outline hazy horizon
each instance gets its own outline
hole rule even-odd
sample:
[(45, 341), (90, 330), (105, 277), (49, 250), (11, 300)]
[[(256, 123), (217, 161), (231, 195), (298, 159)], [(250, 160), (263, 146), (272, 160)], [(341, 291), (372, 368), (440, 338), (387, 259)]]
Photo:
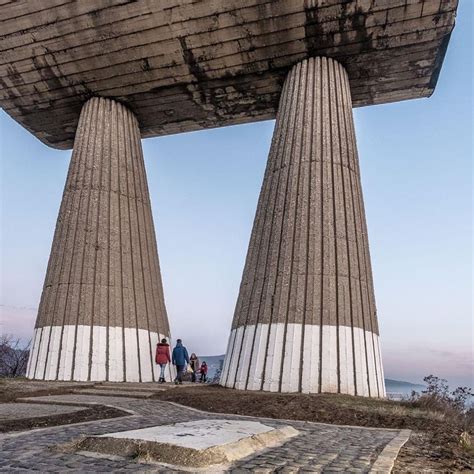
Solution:
[[(355, 109), (354, 114), (369, 235), (385, 378), (417, 383), (431, 373), (447, 380), (452, 385), (473, 385), (472, 342), (472, 22), (473, 2), (460, 2), (456, 26), (453, 32), (436, 90), (431, 98)], [(142, 140), (153, 210), (167, 308), (173, 337), (181, 337), (192, 352), (221, 354), (225, 352), (258, 197), (275, 121), (256, 123)], [(0, 115), (1, 187), (1, 256), (0, 333), (12, 333), (27, 340), (32, 335), (71, 151), (58, 151), (44, 145), (2, 111)]]

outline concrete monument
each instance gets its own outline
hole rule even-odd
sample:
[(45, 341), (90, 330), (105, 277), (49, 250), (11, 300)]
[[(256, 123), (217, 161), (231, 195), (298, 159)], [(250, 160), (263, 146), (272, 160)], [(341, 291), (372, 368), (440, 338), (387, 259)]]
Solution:
[(368, 239), (351, 107), (356, 107), (430, 96), (435, 88), (454, 22), (458, 0), (274, 0), (205, 1), (169, 0), (154, 2), (117, 0), (113, 2), (47, 0), (36, 2), (6, 2), (1, 11), (0, 103), (4, 110), (43, 142), (58, 149), (74, 147), (39, 310), (28, 374), (29, 378), (69, 380), (156, 380), (152, 355), (156, 339), (169, 334), (140, 138), (254, 121), (277, 117), (275, 130), (252, 233), (221, 381), (226, 386), (249, 390), (335, 392), (380, 397), (385, 394)]

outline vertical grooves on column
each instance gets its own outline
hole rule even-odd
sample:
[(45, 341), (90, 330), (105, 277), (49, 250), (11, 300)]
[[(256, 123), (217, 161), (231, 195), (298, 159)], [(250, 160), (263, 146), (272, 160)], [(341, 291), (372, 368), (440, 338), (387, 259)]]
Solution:
[[(344, 178), (344, 164), (341, 159), (341, 169), (342, 185), (344, 208), (344, 221), (346, 232), (346, 244), (348, 268), (349, 300), (350, 298), (349, 306), (351, 325), (351, 333), (352, 347), (354, 391), (357, 395), (357, 382), (355, 357), (354, 334), (353, 294), (352, 286), (351, 257), (349, 238), (349, 231), (347, 210), (345, 181)], [(347, 173), (350, 179), (351, 174), (349, 154), (350, 152), (349, 147), (348, 132), (346, 118), (344, 111), (352, 105), (348, 102), (344, 92), (347, 82), (347, 77), (344, 70), (338, 65), (337, 69), (339, 77), (337, 90), (338, 94), (338, 103), (342, 104), (342, 117), (340, 117), (338, 113), (338, 120), (343, 121), (344, 137), (343, 139), (339, 134), (339, 143), (344, 143), (347, 149), (346, 163)], [(352, 196), (352, 188), (350, 192)]]
[[(306, 242), (305, 265), (305, 283), (303, 292), (302, 329), (300, 347), (300, 360), (298, 384), (298, 392), (302, 392), (304, 361), (304, 356), (307, 312), (306, 309), (308, 300), (309, 282), (309, 261), (311, 248), (310, 244), (311, 214), (311, 199), (312, 177), (312, 151), (314, 128), (314, 89), (315, 59), (311, 57), (308, 61), (307, 75), (306, 79), (308, 83), (304, 85), (310, 90), (310, 99), (306, 105), (310, 110), (310, 119), (307, 124), (303, 121), (302, 132), (302, 141), (305, 137), (304, 131), (306, 126), (310, 129), (306, 137), (306, 143), (309, 149), (307, 157), (308, 163), (308, 198), (306, 222)], [(304, 149), (305, 143), (303, 143), (302, 150)], [(314, 275), (311, 277), (314, 279)]]
[(335, 78), (334, 77), (334, 63), (328, 60), (329, 90), (328, 97), (329, 105), (330, 141), (331, 176), (332, 184), (331, 188), (332, 194), (332, 212), (334, 235), (334, 255), (335, 277), (335, 282), (334, 286), (335, 290), (335, 302), (336, 324), (336, 333), (337, 373), (337, 390), (340, 394), (340, 356), (339, 303), (339, 275), (338, 268), (337, 227), (336, 211), (335, 178), (334, 135), (335, 131), (333, 121), (334, 117), (333, 108), (335, 106), (334, 87)]
[(290, 216), (293, 220), (293, 224), (290, 255), (289, 260), (290, 271), (288, 289), (288, 294), (285, 311), (285, 325), (283, 341), (282, 355), (280, 365), (279, 392), (282, 388), (283, 376), (283, 371), (286, 348), (291, 295), (293, 281), (294, 267), (295, 249), (297, 228), (298, 206), (298, 198), (300, 182), (301, 165), (303, 154), (303, 145), (302, 145), (304, 133), (304, 108), (306, 101), (307, 64), (305, 61), (298, 70), (297, 68), (297, 74), (299, 85), (297, 100), (300, 105), (295, 117), (295, 126), (293, 130), (293, 137), (291, 151), (291, 156), (296, 155), (295, 145), (298, 143), (294, 138), (297, 131), (297, 127), (298, 119), (301, 119), (301, 139), (299, 145), (299, 157), (298, 162), (293, 164), (290, 168), (297, 166), (296, 179), (296, 202), (294, 212), (294, 216)]
[[(379, 370), (375, 348), (375, 345), (373, 335), (378, 333), (375, 306), (375, 297), (373, 284), (373, 280), (370, 256), (370, 251), (368, 239), (368, 233), (366, 219), (363, 219), (362, 223), (366, 240), (364, 248), (364, 252), (367, 284), (367, 289), (370, 311), (369, 316), (369, 320), (372, 336), (371, 338), (372, 342), (375, 376), (375, 380), (376, 382), (378, 395), (380, 396), (379, 378), (378, 375)], [(365, 209), (362, 192), (362, 186), (360, 180), (360, 172), (359, 175), (359, 197), (362, 215), (365, 216)]]
[[(140, 382), (142, 381), (140, 351), (140, 345), (138, 331), (138, 317), (137, 296), (135, 280), (135, 267), (134, 248), (132, 222), (131, 203), (132, 197), (130, 193), (129, 178), (129, 165), (132, 159), (130, 145), (130, 140), (125, 138), (130, 136), (130, 127), (128, 121), (128, 111), (124, 110), (124, 115), (123, 122), (125, 134), (124, 138), (125, 152), (125, 168), (126, 172), (125, 176), (127, 200), (128, 220), (129, 236), (130, 252), (131, 272), (132, 296), (135, 315), (135, 334), (137, 343), (138, 357), (138, 373)], [(133, 163), (130, 167), (133, 173)], [(136, 195), (134, 195), (132, 199), (136, 199)]]
[[(61, 277), (64, 261), (65, 252), (61, 252), (61, 247), (56, 249), (52, 245), (51, 255), (49, 260), (43, 292), (40, 305), (38, 312), (38, 320), (46, 315), (43, 313), (48, 310), (49, 306), (46, 302), (52, 298), (51, 291), (47, 292), (47, 287), (48, 283), (54, 285), (56, 281), (57, 290), (54, 294), (54, 299), (53, 308), (49, 315), (51, 320), (50, 325), (52, 325), (54, 316), (56, 315), (58, 296), (61, 289)], [(66, 232), (66, 239), (69, 232), (70, 225), (69, 208), (73, 201), (73, 196), (69, 188), (73, 179), (77, 179), (79, 173), (80, 163), (75, 161), (71, 155), (68, 174), (63, 193), (63, 199), (60, 207), (58, 221), (53, 241), (58, 240), (62, 245), (64, 232)], [(42, 379), (45, 379), (50, 353), (49, 351), (50, 347), (51, 331), (49, 335), (47, 355)], [(78, 135), (84, 134), (84, 115), (81, 115), (78, 125)], [(61, 343), (60, 343), (57, 368), (59, 364), (61, 349)], [(56, 274), (56, 269), (59, 265), (59, 272)], [(38, 357), (35, 366), (35, 373), (37, 367)], [(74, 172), (77, 168), (76, 176), (74, 178)]]
[[(364, 345), (366, 342), (366, 329), (365, 316), (366, 312), (364, 310), (365, 305), (363, 288), (362, 283), (363, 280), (361, 266), (360, 249), (359, 245), (363, 245), (364, 242), (360, 243), (359, 238), (359, 232), (362, 231), (360, 219), (363, 217), (360, 214), (360, 205), (359, 208), (359, 214), (356, 213), (356, 200), (359, 201), (359, 194), (360, 190), (354, 184), (354, 180), (358, 181), (359, 171), (357, 167), (357, 153), (355, 139), (355, 135), (351, 120), (349, 119), (350, 144), (351, 142), (352, 155), (355, 166), (354, 173), (357, 175), (352, 180), (352, 173), (350, 173), (351, 193), (354, 224), (355, 229), (356, 247), (357, 258), (359, 273), (359, 286), (361, 306), (361, 319), (364, 336)], [(364, 360), (367, 373), (367, 384), (370, 388), (368, 357), (366, 348), (364, 348), (365, 356)], [(346, 83), (346, 95), (350, 97), (349, 85)]]
[[(264, 365), (262, 375), (261, 390), (265, 382), (267, 366), (270, 335), (270, 331), (273, 320), (275, 307), (274, 302), (275, 292), (277, 288), (278, 280), (278, 275), (280, 264), (282, 241), (284, 230), (284, 219), (286, 212), (286, 201), (285, 196), (287, 195), (290, 172), (289, 171), (289, 163), (285, 162), (286, 155), (285, 151), (281, 152), (281, 166), (280, 170), (284, 170), (286, 164), (287, 172), (285, 190), (281, 215), (281, 224), (279, 234), (275, 230), (275, 235), (278, 239), (276, 264), (274, 269), (275, 275), (275, 279), (272, 292), (270, 317), (269, 326), (269, 330), (267, 335)], [(288, 99), (290, 103), (292, 98), (295, 94), (296, 83), (294, 69), (287, 80), (289, 81), (288, 90)], [(287, 142), (291, 127), (288, 125), (285, 131), (285, 135), (282, 147), (283, 151), (287, 149)], [(289, 118), (285, 117), (289, 123), (293, 122), (292, 117), (292, 113), (290, 110)], [(284, 176), (280, 176), (279, 180), (284, 179)], [(278, 303), (277, 310), (279, 309), (279, 301)]]
[[(78, 229), (79, 227), (84, 192), (87, 192), (87, 186), (86, 181), (88, 157), (95, 141), (95, 138), (91, 137), (95, 135), (95, 130), (88, 126), (88, 134), (85, 142), (83, 158), (84, 166), (83, 181), (81, 185), (75, 229), (74, 247), (76, 247), (77, 237), (84, 232), (83, 254), (85, 250), (85, 229)], [(74, 379), (77, 342), (77, 334), (80, 306), (81, 301), (80, 297), (81, 293), (81, 286), (83, 271), (83, 258), (78, 261), (77, 256), (73, 254), (71, 264), (71, 269), (70, 276), (72, 277), (73, 273), (73, 269), (77, 269), (77, 266), (80, 265), (80, 276), (79, 281), (77, 284), (77, 290), (79, 295), (77, 303), (77, 311), (76, 316), (74, 319), (72, 307), (70, 317), (75, 321), (74, 328), (74, 340), (72, 354), (72, 360), (70, 381)], [(88, 106), (90, 109), (90, 113), (89, 120), (92, 122), (96, 120), (95, 111), (96, 113), (96, 104), (92, 102)], [(90, 196), (90, 193), (88, 193), (87, 200)], [(75, 291), (73, 287), (71, 291)], [(86, 210), (86, 217), (88, 213)]]
[[(358, 173), (355, 185), (357, 189), (357, 196), (359, 212), (361, 219), (361, 231), (365, 237), (365, 241), (363, 247), (363, 255), (367, 296), (368, 310), (368, 321), (371, 333), (376, 334), (373, 321), (375, 320), (374, 316), (375, 312), (375, 300), (373, 288), (372, 275), (369, 252), (368, 237), (362, 193), (361, 181), (358, 160), (355, 160)], [(368, 360), (369, 356), (367, 352), (367, 337), (365, 328), (366, 326), (366, 314), (364, 314), (364, 336), (367, 365), (367, 374), (369, 390), (369, 395), (371, 390), (370, 385), (370, 381)], [(378, 365), (375, 353), (375, 348), (373, 340), (371, 336), (374, 359), (374, 369), (376, 373), (376, 382), (378, 395), (380, 396), (380, 391), (378, 381)], [(356, 143), (355, 136), (355, 131), (352, 123), (352, 132), (354, 144), (354, 151), (356, 157), (357, 155)]]
[[(83, 300), (83, 291), (84, 285), (83, 281), (84, 273), (84, 263), (87, 244), (87, 232), (89, 217), (89, 210), (94, 171), (93, 163), (94, 151), (93, 146), (88, 146), (87, 158), (91, 157), (89, 165), (91, 169), (90, 174), (90, 182), (88, 186), (84, 185), (85, 190), (87, 193), (87, 200), (84, 227), (83, 231), (84, 237), (82, 256), (80, 263), (80, 280), (79, 299), (77, 307), (76, 323), (75, 324), (76, 328), (74, 342), (74, 348), (72, 369), (71, 380), (74, 380), (76, 369), (77, 339), (78, 327), (81, 307), (81, 303)], [(93, 102), (92, 105), (93, 109), (91, 121), (96, 122), (98, 121), (97, 115), (98, 116), (99, 102)], [(94, 139), (89, 142), (91, 144), (95, 144), (97, 135), (97, 127), (94, 130)], [(87, 171), (87, 165), (88, 159), (86, 159), (86, 173)], [(79, 221), (80, 212), (78, 214), (78, 219)]]
[[(264, 175), (264, 179), (254, 220), (249, 249), (244, 268), (243, 277), (240, 288), (240, 292), (235, 311), (235, 315), (238, 316), (242, 315), (241, 305), (245, 297), (245, 293), (248, 289), (249, 284), (245, 282), (251, 281), (250, 302), (245, 313), (245, 325), (243, 337), (244, 338), (246, 329), (251, 311), (251, 302), (255, 286), (258, 282), (258, 274), (256, 268), (260, 261), (260, 254), (264, 240), (264, 231), (266, 219), (268, 211), (268, 207), (264, 205), (264, 212), (258, 212), (263, 203), (267, 201), (267, 193), (271, 188), (270, 184), (274, 178), (274, 173), (272, 173), (272, 160), (269, 158)], [(237, 362), (235, 376), (232, 385), (235, 387), (238, 372), (240, 364), (242, 348), (243, 344), (241, 344), (237, 358)], [(254, 267), (254, 273), (248, 278), (252, 261), (258, 262)], [(250, 367), (249, 363), (245, 384), (245, 388), (247, 388), (248, 382), (248, 376)], [(235, 349), (235, 337), (231, 349), (231, 359)], [(228, 382), (230, 371), (227, 371), (225, 381), (226, 385)], [(256, 330), (255, 329), (251, 352), (252, 354), (255, 340)], [(279, 126), (278, 120), (275, 126), (275, 131)], [(256, 247), (257, 251), (256, 256), (254, 256)], [(273, 143), (270, 152), (272, 154)], [(262, 287), (265, 282), (262, 281)], [(256, 319), (258, 321), (258, 312)], [(252, 359), (252, 355), (250, 355), (250, 360)]]
[(127, 381), (127, 363), (125, 355), (126, 351), (125, 328), (126, 330), (125, 317), (124, 292), (124, 279), (125, 277), (123, 267), (123, 256), (122, 231), (123, 233), (122, 224), (122, 198), (121, 169), (122, 165), (121, 160), (124, 154), (123, 131), (122, 127), (123, 121), (121, 117), (122, 108), (117, 106), (116, 109), (117, 129), (118, 137), (118, 161), (117, 165), (118, 179), (118, 217), (119, 227), (118, 231), (119, 241), (119, 255), (121, 282), (121, 296), (120, 303), (121, 301), (122, 324), (122, 344), (123, 370), (123, 381)]
[[(143, 202), (145, 194), (141, 184), (139, 173), (139, 163), (142, 158), (139, 149), (139, 145), (136, 134), (137, 126), (135, 127), (131, 126), (132, 142), (132, 147), (134, 151), (133, 160), (133, 170), (135, 189), (140, 191), (138, 195), (135, 191), (136, 198), (135, 200), (137, 219), (140, 261), (141, 268), (145, 269), (143, 256), (143, 252), (147, 249), (147, 232), (143, 208)], [(143, 270), (142, 277), (143, 289), (147, 328), (148, 332), (148, 339), (149, 353), (152, 381), (155, 381), (153, 366), (153, 358), (150, 331), (149, 305), (146, 291), (147, 287), (145, 273)], [(142, 232), (140, 228), (140, 215), (139, 208), (141, 209), (142, 224), (145, 227)], [(146, 240), (144, 250), (143, 243), (142, 235)], [(133, 121), (133, 117), (129, 118)], [(148, 272), (150, 269), (148, 264), (148, 266)], [(139, 206), (139, 200), (141, 205)]]
[[(140, 174), (146, 194), (146, 218), (147, 228), (150, 234), (149, 251), (149, 257), (153, 270), (151, 273), (152, 296), (156, 313), (162, 315), (162, 319), (158, 325), (158, 329), (162, 325), (164, 331), (163, 334), (169, 332), (166, 314), (166, 309), (164, 303), (163, 288), (160, 275), (161, 275), (156, 243), (156, 239), (151, 211), (151, 202), (146, 177), (146, 172), (143, 157), (139, 160), (140, 168)], [(141, 147), (140, 148), (140, 154), (142, 154)]]
[(108, 138), (109, 142), (108, 148), (110, 156), (109, 173), (108, 178), (107, 207), (108, 211), (107, 218), (107, 246), (106, 283), (108, 287), (106, 302), (107, 300), (107, 312), (106, 343), (106, 380), (110, 381), (110, 357), (111, 353), (110, 348), (110, 314), (111, 310), (110, 297), (111, 255), (111, 234), (112, 230), (111, 221), (112, 220), (111, 211), (112, 184), (113, 162), (115, 159), (113, 152), (112, 142), (114, 129), (113, 126), (113, 115), (112, 111), (113, 107), (113, 103), (106, 103), (109, 110), (108, 119), (110, 123), (109, 130), (109, 134)]
[[(84, 131), (75, 139), (75, 148), (71, 160), (75, 160), (75, 154), (77, 149), (77, 167), (78, 169), (75, 182), (75, 189), (78, 185), (84, 179), (86, 168), (87, 145), (90, 134), (90, 129), (87, 125), (92, 114), (92, 108), (90, 104), (81, 112), (81, 118), (84, 113)], [(70, 297), (72, 271), (74, 263), (74, 253), (71, 251), (71, 257), (67, 280), (67, 287), (64, 307), (64, 311), (62, 317), (62, 324), (60, 340), (60, 346), (56, 376), (57, 380), (59, 377), (59, 373), (61, 358), (63, 351), (64, 326), (66, 321), (67, 312), (70, 302)], [(81, 185), (81, 189), (78, 195), (78, 210), (74, 227), (74, 232), (72, 240), (72, 250), (76, 247), (77, 229), (79, 218), (80, 203), (82, 199), (82, 191), (83, 187)], [(72, 196), (71, 202), (72, 210), (74, 210), (73, 204), (75, 200), (76, 195), (71, 192)], [(73, 215), (71, 214), (69, 222), (72, 222)], [(81, 176), (81, 167), (84, 173)], [(69, 235), (65, 238), (69, 241)], [(64, 252), (64, 257), (66, 256), (66, 252)]]
[(141, 159), (139, 160), (140, 172), (140, 178), (143, 184), (143, 188), (145, 193), (145, 197), (144, 202), (146, 202), (145, 213), (145, 217), (147, 232), (150, 236), (150, 242), (147, 237), (148, 260), (151, 271), (152, 298), (156, 316), (161, 315), (164, 320), (157, 320), (157, 332), (159, 333), (160, 324), (163, 328), (163, 334), (166, 334), (169, 330), (166, 317), (166, 309), (164, 304), (163, 289), (160, 274), (161, 274), (156, 247), (156, 242), (153, 221), (151, 211), (151, 202), (147, 183), (145, 166), (140, 146), (140, 153)]
[[(103, 125), (96, 127), (103, 132), (99, 136), (100, 141), (99, 152), (94, 149), (94, 156), (98, 155), (98, 189), (97, 191), (98, 195), (97, 212), (95, 226), (96, 237), (95, 240), (95, 250), (93, 258), (93, 281), (91, 309), (91, 328), (89, 340), (88, 375), (87, 380), (91, 381), (91, 374), (92, 364), (94, 333), (93, 329), (94, 325), (96, 288), (97, 276), (97, 264), (99, 245), (99, 227), (101, 207), (101, 187), (102, 183), (103, 153), (104, 130), (102, 129)], [(104, 114), (104, 109), (107, 104), (100, 99), (98, 101), (99, 116)], [(92, 194), (94, 178), (94, 172), (92, 173), (90, 194)], [(104, 123), (104, 120), (100, 121), (98, 121)]]
[[(267, 234), (270, 238), (270, 232), (266, 232), (266, 225), (268, 221), (270, 203), (268, 203), (269, 194), (272, 188), (271, 183), (276, 179), (276, 189), (278, 189), (279, 183), (278, 176), (280, 171), (275, 169), (275, 165), (272, 158), (275, 154), (278, 144), (281, 139), (281, 131), (282, 127), (281, 120), (277, 117), (272, 143), (261, 192), (254, 221), (248, 255), (244, 270), (244, 276), (248, 274), (248, 269), (254, 258), (253, 252), (256, 246), (258, 250), (255, 260), (260, 269), (263, 265), (264, 270), (264, 274), (261, 284), (261, 291), (258, 303), (256, 317), (256, 326), (258, 323), (261, 310), (267, 275), (268, 265), (268, 257), (270, 253), (270, 249), (266, 246), (265, 264), (260, 263), (260, 253), (266, 239)], [(247, 389), (257, 330), (255, 330), (253, 338), (250, 356), (250, 362), (247, 369), (247, 374), (245, 378), (245, 389)], [(241, 286), (241, 293), (239, 297), (235, 313), (239, 314), (240, 306), (244, 298), (244, 287), (245, 279), (243, 278)], [(286, 97), (288, 87), (288, 83), (285, 82), (282, 93)], [(275, 208), (275, 204), (273, 203), (270, 222), (272, 222)], [(250, 303), (247, 310), (246, 325), (251, 309)], [(259, 274), (255, 273), (254, 278), (254, 283), (257, 279)], [(226, 372), (226, 384), (229, 376), (229, 371)], [(286, 101), (282, 101), (282, 108), (285, 108)], [(235, 338), (232, 347), (232, 354), (235, 347)], [(264, 212), (259, 212), (263, 205)], [(257, 241), (257, 236), (259, 244), (255, 245)], [(238, 370), (238, 365), (236, 369), (236, 375)], [(280, 114), (284, 117), (284, 112)], [(252, 293), (254, 287), (252, 284)]]
[(326, 58), (320, 58), (320, 80), (319, 84), (321, 89), (320, 113), (321, 123), (318, 127), (320, 131), (320, 159), (321, 187), (320, 194), (321, 216), (321, 220), (320, 224), (321, 228), (321, 237), (320, 284), (320, 314), (319, 337), (319, 369), (318, 392), (322, 393), (322, 366), (323, 344), (323, 319), (324, 297), (324, 253), (325, 249), (324, 242), (324, 189), (325, 184), (324, 179), (324, 147), (325, 141), (324, 110), (325, 98), (324, 93), (326, 81), (324, 79), (324, 67), (326, 63)]

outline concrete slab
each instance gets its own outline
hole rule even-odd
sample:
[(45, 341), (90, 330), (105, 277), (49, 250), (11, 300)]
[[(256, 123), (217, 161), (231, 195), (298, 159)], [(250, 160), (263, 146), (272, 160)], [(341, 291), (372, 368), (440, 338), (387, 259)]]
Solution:
[(156, 426), (148, 428), (107, 434), (101, 437), (121, 438), (170, 444), (183, 447), (197, 449), (201, 450), (216, 446), (220, 446), (240, 440), (240, 439), (268, 432), (274, 429), (259, 422), (232, 420), (224, 420), (215, 419), (211, 420), (203, 420), (160, 426)]
[(349, 73), (352, 100), (355, 107), (430, 96), (435, 88), (456, 16), (457, 0), (393, 0), (375, 1), (257, 0), (199, 1), (167, 0), (153, 2), (43, 1), (2, 2), (0, 18), (2, 25), (0, 67), (0, 104), (7, 113), (46, 144), (58, 148), (72, 147), (82, 104), (92, 96), (115, 98), (129, 107), (138, 117), (142, 138), (274, 118), (284, 79), (293, 65), (306, 58), (319, 56), (337, 59)]
[(87, 408), (82, 407), (78, 407), (50, 404), (18, 403), (0, 403), (0, 421), (7, 421), (52, 416), (66, 414), (81, 411)]
[(278, 445), (299, 434), (297, 430), (290, 426), (275, 428), (256, 421), (219, 419), (210, 419), (165, 425), (155, 426), (142, 429), (117, 432), (91, 437), (81, 441), (76, 445), (76, 449), (82, 451), (91, 451), (115, 455), (120, 454), (126, 456), (141, 457), (148, 462), (152, 461), (180, 466), (197, 467), (203, 467), (228, 463), (248, 456), (267, 447)]

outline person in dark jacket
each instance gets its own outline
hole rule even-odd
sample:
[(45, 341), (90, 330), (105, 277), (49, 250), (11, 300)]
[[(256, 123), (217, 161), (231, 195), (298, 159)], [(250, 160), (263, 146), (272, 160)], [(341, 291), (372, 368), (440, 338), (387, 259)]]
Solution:
[(159, 383), (165, 383), (165, 369), (167, 364), (171, 362), (169, 345), (164, 337), (157, 345), (156, 350), (155, 360), (158, 365), (160, 365), (160, 374)]
[(182, 384), (182, 376), (184, 371), (186, 367), (189, 362), (189, 358), (187, 349), (183, 345), (181, 339), (177, 339), (176, 345), (172, 353), (172, 363), (176, 366), (177, 374), (175, 380), (175, 384)]
[(205, 361), (204, 360), (200, 368), (200, 382), (204, 382), (204, 384), (207, 380), (207, 377), (208, 367)]

